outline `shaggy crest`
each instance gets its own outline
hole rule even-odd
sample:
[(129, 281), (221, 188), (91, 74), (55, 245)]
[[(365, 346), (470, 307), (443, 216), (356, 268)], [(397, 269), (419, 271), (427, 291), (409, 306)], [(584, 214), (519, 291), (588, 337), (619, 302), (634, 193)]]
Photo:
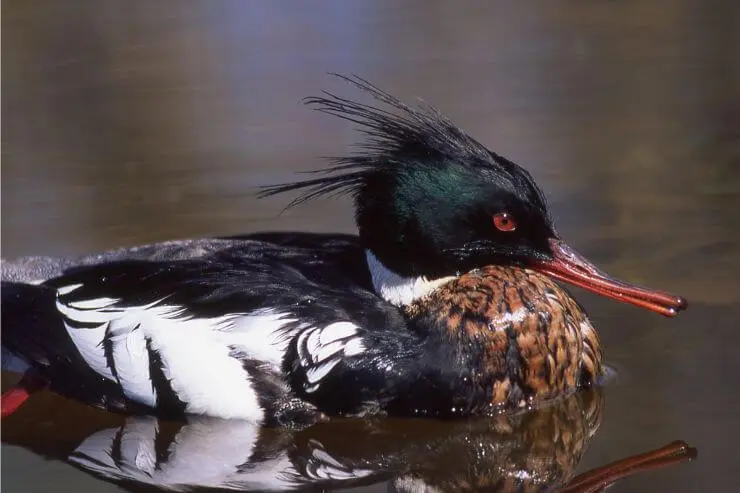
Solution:
[[(492, 171), (496, 175), (502, 176), (515, 187), (531, 188), (535, 183), (527, 171), (507, 159), (492, 152), (453, 123), (434, 107), (423, 102), (417, 107), (411, 107), (361, 77), (332, 74), (368, 93), (376, 100), (388, 106), (392, 111), (348, 99), (323, 91), (325, 97), (308, 97), (303, 101), (320, 112), (333, 115), (359, 125), (358, 130), (367, 136), (366, 141), (358, 145), (359, 152), (351, 156), (331, 158), (331, 165), (325, 169), (306, 172), (325, 176), (293, 183), (265, 186), (258, 194), (259, 198), (295, 190), (305, 190), (302, 194), (289, 203), (288, 208), (320, 196), (346, 194), (354, 195), (370, 177), (379, 172), (398, 171), (404, 166), (432, 165), (448, 160), (453, 160), (460, 164), (484, 173)], [(535, 185), (533, 191), (544, 204), (544, 198)]]

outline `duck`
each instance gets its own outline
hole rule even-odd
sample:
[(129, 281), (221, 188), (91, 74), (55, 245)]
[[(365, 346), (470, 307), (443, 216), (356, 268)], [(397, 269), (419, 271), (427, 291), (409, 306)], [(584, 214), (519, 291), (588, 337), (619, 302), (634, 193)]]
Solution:
[(335, 75), (368, 97), (369, 103), (326, 92), (304, 101), (316, 110), (353, 123), (364, 137), (355, 152), (336, 158), (305, 180), (261, 187), (258, 197), (297, 192), (288, 207), (323, 197), (345, 195), (352, 198), (357, 235), (264, 231), (234, 236), (167, 241), (75, 258), (27, 257), (2, 263), (2, 326), (3, 368), (24, 372), (20, 382), (2, 395), (3, 418), (10, 415), (40, 387), (112, 412), (173, 417), (195, 415), (244, 420), (268, 426), (304, 426), (341, 416), (392, 416), (446, 419), (505, 413), (534, 407), (599, 383), (605, 372), (598, 335), (586, 312), (562, 284), (566, 283), (670, 317), (688, 307), (685, 298), (628, 283), (609, 276), (572, 248), (558, 234), (544, 194), (526, 169), (485, 147), (432, 106), (422, 102), (410, 106), (360, 76)]

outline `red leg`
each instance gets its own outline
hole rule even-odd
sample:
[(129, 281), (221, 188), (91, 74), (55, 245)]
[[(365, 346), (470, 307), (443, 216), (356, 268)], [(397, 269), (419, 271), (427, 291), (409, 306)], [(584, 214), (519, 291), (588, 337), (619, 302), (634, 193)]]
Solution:
[(0, 403), (1, 417), (5, 418), (15, 412), (30, 396), (33, 393), (44, 388), (47, 383), (44, 379), (30, 370), (24, 373), (20, 381), (9, 389), (4, 392), (0, 398)]

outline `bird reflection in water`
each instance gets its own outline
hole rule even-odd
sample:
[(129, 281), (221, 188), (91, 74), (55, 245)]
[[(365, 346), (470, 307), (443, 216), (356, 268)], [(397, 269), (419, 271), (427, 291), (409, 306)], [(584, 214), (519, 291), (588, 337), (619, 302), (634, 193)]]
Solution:
[(79, 468), (133, 491), (154, 487), (171, 491), (233, 490), (254, 491), (290, 491), (343, 488), (389, 482), (400, 492), (498, 491), (538, 491), (597, 492), (626, 475), (693, 459), (696, 452), (680, 441), (657, 450), (618, 461), (574, 477), (574, 471), (600, 424), (604, 401), (601, 388), (579, 392), (532, 411), (464, 421), (381, 419), (337, 419), (300, 430), (257, 427), (247, 422), (194, 417), (183, 423), (162, 421), (150, 416), (116, 416), (66, 401), (60, 407), (58, 398), (54, 398), (55, 413), (50, 423), (48, 412), (19, 412), (3, 423), (3, 442), (15, 444), (47, 457), (65, 460)]

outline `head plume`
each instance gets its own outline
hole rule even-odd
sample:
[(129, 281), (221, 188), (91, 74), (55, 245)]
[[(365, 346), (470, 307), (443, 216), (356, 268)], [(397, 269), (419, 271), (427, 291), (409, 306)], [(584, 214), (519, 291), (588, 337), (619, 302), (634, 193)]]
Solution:
[(528, 186), (534, 182), (527, 171), (507, 159), (492, 152), (453, 123), (435, 108), (423, 102), (416, 107), (411, 107), (368, 81), (355, 75), (351, 76), (332, 74), (362, 90), (388, 109), (355, 101), (324, 91), (324, 97), (308, 97), (303, 101), (320, 112), (333, 115), (358, 125), (358, 130), (367, 136), (366, 140), (357, 146), (359, 152), (351, 156), (332, 158), (329, 168), (307, 172), (324, 176), (297, 182), (263, 187), (258, 196), (263, 197), (296, 190), (303, 192), (287, 206), (291, 207), (320, 196), (344, 194), (355, 196), (371, 178), (385, 172), (404, 172), (403, 167), (414, 166), (434, 166), (445, 162), (454, 161), (466, 166), (476, 173), (489, 174), (493, 171), (513, 187), (530, 188), (544, 203), (544, 198), (537, 188)]

